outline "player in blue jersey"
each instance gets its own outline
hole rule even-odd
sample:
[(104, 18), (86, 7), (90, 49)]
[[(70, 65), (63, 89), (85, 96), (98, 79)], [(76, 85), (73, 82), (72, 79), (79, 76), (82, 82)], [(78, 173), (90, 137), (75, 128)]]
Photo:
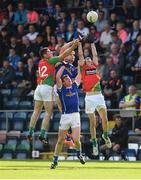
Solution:
[[(76, 78), (77, 74), (77, 69), (73, 64), (75, 58), (74, 54), (75, 56), (75, 52), (73, 51), (72, 51), (69, 56), (68, 56), (63, 59), (65, 60), (56, 64), (56, 74), (63, 65), (65, 67), (63, 72), (62, 73), (61, 77), (62, 75), (62, 77), (67, 74), (68, 76), (69, 74), (69, 76), (73, 81)], [(60, 51), (60, 56), (66, 49), (70, 48), (70, 45), (71, 47), (74, 41), (70, 41), (72, 42), (67, 43), (62, 47)], [(61, 104), (60, 105), (60, 100), (56, 91), (56, 86), (55, 88), (56, 102), (59, 110), (61, 113), (62, 109)]]
[(65, 68), (65, 66), (62, 66), (56, 75), (56, 80), (57, 84), (58, 92), (60, 99), (62, 107), (62, 113), (60, 121), (58, 137), (58, 140), (55, 149), (53, 160), (51, 165), (51, 169), (55, 169), (58, 163), (58, 156), (62, 149), (62, 147), (64, 143), (66, 130), (68, 130), (71, 126), (72, 130), (72, 135), (75, 146), (77, 152), (77, 156), (82, 164), (85, 164), (85, 159), (81, 152), (80, 132), (81, 127), (80, 126), (80, 121), (79, 106), (78, 87), (81, 81), (81, 74), (79, 68), (78, 69), (78, 73), (76, 77), (74, 83), (71, 79), (67, 74), (62, 77), (61, 77), (63, 72)]
[[(75, 53), (76, 52), (72, 51), (69, 56), (65, 57), (64, 60), (64, 61), (57, 63), (56, 68), (56, 72), (58, 72), (61, 67), (64, 66), (65, 68), (63, 72), (62, 73), (61, 77), (63, 77), (65, 75), (69, 75), (69, 76), (73, 81), (76, 78), (77, 74), (77, 68), (73, 65), (75, 57)], [(74, 145), (71, 134), (71, 127), (66, 135), (65, 141), (65, 145), (66, 144), (72, 147), (74, 147)], [(62, 107), (61, 104), (60, 99), (57, 92), (56, 92), (55, 93), (55, 97), (56, 103), (60, 112), (62, 111)], [(60, 55), (67, 49), (71, 47), (74, 41), (70, 41), (72, 42), (66, 43), (62, 48), (61, 46)], [(55, 92), (56, 90), (56, 89), (55, 87)]]

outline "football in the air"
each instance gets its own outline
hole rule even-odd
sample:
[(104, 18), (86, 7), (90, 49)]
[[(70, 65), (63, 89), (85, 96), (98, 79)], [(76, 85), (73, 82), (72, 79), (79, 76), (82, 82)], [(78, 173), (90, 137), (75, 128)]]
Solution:
[(91, 11), (87, 13), (87, 20), (91, 23), (95, 23), (97, 21), (98, 17), (98, 16), (97, 12), (93, 11)]

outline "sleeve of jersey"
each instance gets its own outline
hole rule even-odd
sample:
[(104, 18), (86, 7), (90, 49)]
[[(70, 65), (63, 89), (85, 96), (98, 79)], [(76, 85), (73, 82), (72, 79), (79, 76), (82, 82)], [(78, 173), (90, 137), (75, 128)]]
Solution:
[(59, 70), (63, 65), (64, 64), (60, 64), (55, 68), (56, 70), (57, 73)]
[(61, 88), (57, 88), (57, 92), (59, 96), (60, 96), (62, 92), (62, 88), (64, 87), (59, 87)]
[(78, 88), (79, 84), (78, 86), (77, 82), (74, 81), (73, 85), (77, 90)]
[(59, 60), (59, 57), (53, 57), (48, 60), (48, 61), (51, 65), (55, 65)]

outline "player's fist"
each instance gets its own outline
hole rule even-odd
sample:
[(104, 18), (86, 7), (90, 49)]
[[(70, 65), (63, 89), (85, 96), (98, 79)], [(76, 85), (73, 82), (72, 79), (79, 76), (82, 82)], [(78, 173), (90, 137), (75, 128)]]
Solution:
[(75, 41), (74, 39), (73, 45), (77, 47), (79, 45), (80, 41), (81, 40), (77, 39)]
[(78, 64), (79, 66), (83, 66), (85, 62), (85, 60), (78, 60)]

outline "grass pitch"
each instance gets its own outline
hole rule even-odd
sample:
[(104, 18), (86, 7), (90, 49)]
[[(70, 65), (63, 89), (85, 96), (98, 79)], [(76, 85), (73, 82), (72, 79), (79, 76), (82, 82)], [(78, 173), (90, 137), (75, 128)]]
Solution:
[(92, 161), (87, 161), (85, 165), (81, 165), (78, 161), (60, 161), (58, 167), (55, 169), (50, 169), (50, 166), (51, 162), (47, 161), (30, 160), (24, 161), (11, 161), (1, 160), (0, 163), (0, 179), (141, 179), (141, 162), (114, 162)]

